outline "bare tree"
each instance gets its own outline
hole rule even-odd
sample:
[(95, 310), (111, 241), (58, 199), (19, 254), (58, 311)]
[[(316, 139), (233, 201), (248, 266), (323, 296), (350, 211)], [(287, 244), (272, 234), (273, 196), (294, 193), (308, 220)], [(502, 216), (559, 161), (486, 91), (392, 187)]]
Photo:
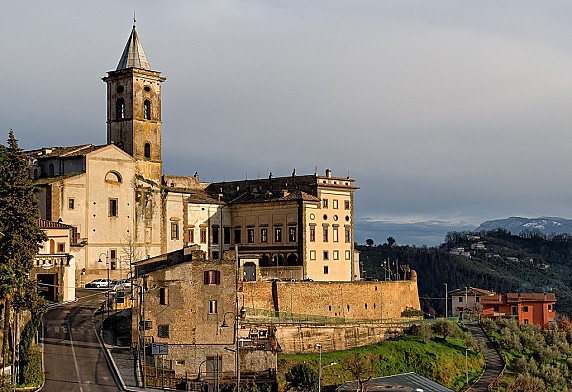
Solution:
[(370, 361), (366, 358), (361, 356), (357, 353), (356, 353), (344, 359), (344, 367), (352, 374), (355, 379), (357, 383), (357, 392), (367, 392), (367, 388), (366, 384), (372, 378), (373, 374), (373, 368)]

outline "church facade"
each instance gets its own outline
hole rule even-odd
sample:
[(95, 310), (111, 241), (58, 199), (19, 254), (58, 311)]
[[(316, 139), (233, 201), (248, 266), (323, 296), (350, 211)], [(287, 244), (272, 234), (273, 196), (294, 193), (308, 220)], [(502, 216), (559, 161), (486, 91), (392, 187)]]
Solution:
[(327, 281), (351, 281), (360, 279), (359, 257), (354, 248), (354, 192), (358, 189), (350, 177), (335, 177), (329, 169), (323, 174), (297, 175), (294, 171), (290, 176), (222, 182), (202, 182), (197, 174), (190, 176), (164, 175), (162, 170), (161, 87), (166, 78), (159, 72), (151, 69), (134, 26), (116, 70), (108, 72), (103, 80), (107, 85), (107, 144), (99, 146), (90, 144), (67, 147), (51, 147), (28, 151), (30, 174), (39, 190), (38, 197), (42, 218), (63, 223), (74, 228), (69, 250), (76, 262), (78, 283), (103, 276), (109, 269), (113, 278), (126, 277), (134, 262), (190, 246), (204, 251), (210, 260), (222, 260), (224, 252), (238, 247), (245, 280), (284, 279)]

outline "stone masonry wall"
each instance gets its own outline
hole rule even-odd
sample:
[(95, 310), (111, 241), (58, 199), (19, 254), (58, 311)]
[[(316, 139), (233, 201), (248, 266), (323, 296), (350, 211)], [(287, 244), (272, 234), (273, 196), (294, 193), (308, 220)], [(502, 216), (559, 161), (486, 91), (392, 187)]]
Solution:
[[(408, 307), (420, 310), (420, 305), (416, 280), (405, 280), (403, 281), (362, 282), (241, 282), (242, 290), (239, 294), (240, 304), (248, 308), (270, 312), (277, 311), (293, 314), (339, 318), (347, 320), (364, 320), (381, 321), (400, 318), (403, 310)], [(277, 296), (273, 296), (272, 284), (275, 284)], [(277, 299), (278, 309), (273, 305)]]

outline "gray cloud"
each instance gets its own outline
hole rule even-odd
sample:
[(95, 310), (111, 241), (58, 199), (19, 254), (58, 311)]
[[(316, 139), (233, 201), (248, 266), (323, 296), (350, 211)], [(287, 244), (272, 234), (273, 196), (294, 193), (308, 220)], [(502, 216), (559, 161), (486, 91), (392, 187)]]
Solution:
[(203, 181), (289, 174), (294, 166), (300, 174), (331, 167), (336, 175), (350, 175), (358, 180), (356, 216), (395, 222), (466, 221), (476, 225), (483, 220), (509, 216), (572, 216), (572, 189), (566, 175), (572, 140), (568, 136), (571, 120), (572, 27), (564, 16), (572, 12), (570, 2), (508, 2), (453, 3), (446, 1), (380, 2), (376, 1), (246, 2), (208, 1), (153, 2), (8, 2), (0, 16), (0, 39), (3, 55), (0, 70), (0, 131), (5, 134), (12, 127), (24, 148), (105, 141), (105, 87), (100, 78), (116, 66), (129, 32), (133, 8), (138, 12), (138, 30), (152, 67), (168, 77), (163, 90), (164, 171), (175, 174), (201, 173)]

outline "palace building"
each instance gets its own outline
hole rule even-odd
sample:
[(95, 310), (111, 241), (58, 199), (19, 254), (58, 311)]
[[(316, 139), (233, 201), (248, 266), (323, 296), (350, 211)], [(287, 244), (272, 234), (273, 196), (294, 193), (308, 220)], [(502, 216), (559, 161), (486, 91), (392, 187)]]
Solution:
[(354, 193), (357, 188), (350, 177), (335, 177), (329, 169), (323, 174), (297, 175), (294, 170), (290, 176), (223, 182), (201, 182), (197, 173), (190, 176), (163, 175), (161, 99), (162, 85), (166, 78), (151, 68), (134, 26), (116, 69), (107, 73), (103, 80), (107, 85), (107, 144), (41, 148), (28, 152), (31, 176), (39, 190), (38, 196), (42, 218), (74, 227), (69, 252), (76, 262), (78, 283), (102, 276), (110, 269), (112, 277), (125, 276), (135, 262), (190, 246), (205, 252), (209, 260), (222, 260), (224, 252), (238, 247), (245, 280), (272, 278), (325, 281), (351, 281), (360, 279), (359, 256), (354, 247)]

